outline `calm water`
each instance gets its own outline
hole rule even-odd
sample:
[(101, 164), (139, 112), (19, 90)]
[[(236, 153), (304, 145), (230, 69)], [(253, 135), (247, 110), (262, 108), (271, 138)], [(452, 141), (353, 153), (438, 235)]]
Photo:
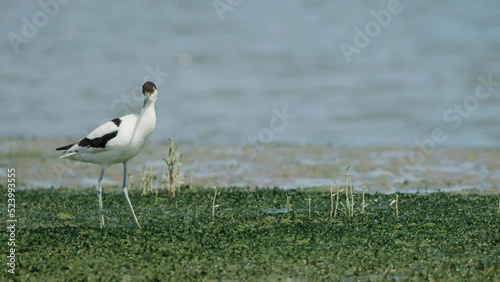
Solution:
[[(163, 1), (127, 1), (117, 5), (111, 1), (75, 1), (51, 7), (48, 15), (37, 1), (0, 1), (0, 79), (1, 87), (0, 136), (81, 137), (105, 120), (136, 111), (141, 103), (138, 88), (147, 78), (156, 82), (161, 93), (157, 105), (158, 124), (152, 139), (159, 140), (174, 136), (177, 140), (196, 143), (237, 144), (252, 138), (264, 142), (281, 142), (301, 144), (333, 144), (341, 146), (415, 146), (415, 140), (429, 138), (433, 130), (440, 127), (447, 139), (440, 146), (494, 148), (500, 144), (500, 1), (402, 1), (385, 26), (375, 23), (371, 11), (387, 10), (389, 1), (265, 1), (243, 0), (220, 16), (211, 1), (193, 0)], [(483, 86), (481, 99), (474, 96), (479, 76), (487, 78), (490, 74), (496, 82), (489, 90)], [(362, 45), (355, 45), (356, 27), (364, 31), (367, 26), (371, 35)], [(343, 43), (361, 47), (347, 59), (339, 46)], [(275, 112), (285, 109), (292, 116), (283, 127)]]

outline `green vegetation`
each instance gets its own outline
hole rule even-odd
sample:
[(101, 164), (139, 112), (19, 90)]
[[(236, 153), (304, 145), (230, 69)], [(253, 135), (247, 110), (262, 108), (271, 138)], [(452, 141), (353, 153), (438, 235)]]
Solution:
[[(103, 196), (106, 224), (102, 231), (99, 227), (95, 189), (75, 190), (28, 190), (16, 192), (16, 216), (18, 220), (16, 233), (17, 277), (24, 281), (94, 281), (191, 280), (200, 281), (229, 280), (254, 281), (278, 281), (290, 278), (294, 281), (371, 281), (442, 280), (449, 281), (498, 281), (500, 277), (500, 218), (497, 212), (499, 199), (494, 195), (462, 195), (443, 193), (424, 195), (397, 194), (398, 216), (392, 203), (396, 195), (366, 194), (363, 202), (361, 194), (349, 195), (349, 204), (341, 205), (335, 218), (332, 217), (332, 191), (228, 188), (182, 190), (174, 198), (164, 194), (143, 196), (140, 188), (129, 193), (143, 229), (136, 229), (123, 197), (118, 190), (105, 190)], [(0, 272), (0, 281), (13, 280), (6, 268)], [(1, 232), (1, 239), (6, 254), (7, 232)], [(1, 187), (4, 196), (7, 188)]]
[(151, 193), (155, 192), (155, 195), (158, 196), (158, 184), (156, 175), (153, 169), (153, 167), (144, 165), (141, 169), (140, 174), (140, 190), (142, 191), (142, 195), (145, 196), (150, 194)]
[(181, 186), (184, 182), (184, 177), (181, 172), (182, 164), (182, 153), (179, 152), (177, 147), (174, 143), (174, 138), (169, 138), (170, 142), (169, 146), (166, 152), (166, 156), (163, 160), (166, 166), (166, 173), (165, 177), (166, 189), (174, 198), (179, 190)]

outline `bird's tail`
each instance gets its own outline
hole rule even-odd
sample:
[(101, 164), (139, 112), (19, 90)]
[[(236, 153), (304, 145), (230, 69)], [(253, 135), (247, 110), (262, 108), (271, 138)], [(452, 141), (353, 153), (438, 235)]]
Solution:
[(63, 150), (65, 151), (69, 149), (74, 145), (77, 143), (73, 143), (68, 145), (66, 145), (55, 149), (58, 150)]
[(76, 154), (78, 153), (74, 152), (66, 152), (77, 143), (73, 143), (71, 144), (57, 148), (55, 149), (58, 150), (64, 150), (63, 155), (58, 158), (67, 158), (75, 155)]
[(76, 152), (70, 152), (72, 153), (68, 153), (61, 156), (58, 158), (64, 159), (62, 158), (67, 158), (73, 156), (77, 154)]

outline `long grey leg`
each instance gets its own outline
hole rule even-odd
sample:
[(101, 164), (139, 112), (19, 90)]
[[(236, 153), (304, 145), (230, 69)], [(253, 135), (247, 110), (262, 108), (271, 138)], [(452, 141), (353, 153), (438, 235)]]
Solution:
[(97, 190), (98, 201), (99, 209), (100, 227), (102, 229), (104, 225), (103, 207), (102, 200), (102, 194), (101, 181), (102, 181), (105, 170), (105, 166), (103, 164), (101, 167), (101, 171), (100, 176), (98, 181)]
[(136, 224), (139, 229), (141, 229), (141, 227), (138, 221), (136, 216), (132, 205), (130, 200), (128, 196), (128, 193), (126, 185), (127, 173), (127, 162), (123, 163), (124, 168), (123, 175), (123, 183), (122, 190), (128, 204), (131, 210)]

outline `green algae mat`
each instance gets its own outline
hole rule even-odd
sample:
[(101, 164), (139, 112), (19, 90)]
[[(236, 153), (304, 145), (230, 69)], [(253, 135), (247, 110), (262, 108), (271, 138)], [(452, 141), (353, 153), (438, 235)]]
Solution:
[[(103, 196), (106, 224), (104, 230), (99, 228), (96, 190), (37, 189), (16, 191), (15, 228), (2, 233), (4, 256), (4, 269), (0, 275), (0, 280), (39, 281), (360, 281), (500, 281), (500, 229), (499, 200), (496, 195), (487, 195), (435, 193), (427, 195), (409, 194), (367, 194), (363, 203), (361, 194), (354, 194), (354, 209), (351, 214), (348, 209), (350, 203), (340, 196), (336, 214), (332, 209), (331, 191), (226, 188), (219, 191), (214, 199), (214, 190), (183, 190), (175, 199), (164, 194), (143, 196), (137, 190), (129, 193), (143, 230), (136, 229), (123, 196), (117, 191), (105, 190)], [(9, 273), (9, 238), (14, 237), (15, 274)], [(2, 186), (3, 195), (6, 200), (7, 188)], [(9, 217), (5, 211), (1, 217), (8, 221)]]

